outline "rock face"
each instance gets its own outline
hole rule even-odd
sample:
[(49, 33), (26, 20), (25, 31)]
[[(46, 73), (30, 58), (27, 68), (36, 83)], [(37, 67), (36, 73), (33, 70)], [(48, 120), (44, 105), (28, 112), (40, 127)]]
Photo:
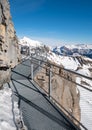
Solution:
[[(51, 96), (60, 104), (70, 113), (78, 120), (80, 121), (80, 108), (79, 104), (80, 98), (80, 94), (78, 90), (76, 85), (73, 83), (65, 79), (66, 78), (71, 79), (69, 80), (75, 81), (76, 79), (77, 78), (73, 75), (67, 72), (62, 69), (56, 68), (58, 67), (51, 67), (53, 74), (52, 72), (51, 83)], [(46, 70), (49, 68), (45, 65), (43, 66), (47, 68), (45, 69), (43, 68), (42, 70), (38, 72), (34, 79), (35, 79), (35, 80), (39, 85), (40, 86), (47, 92), (48, 92), (49, 78), (47, 74), (46, 76)], [(65, 113), (65, 114), (71, 118), (66, 112), (62, 109)], [(76, 122), (75, 122), (76, 124), (78, 123)]]
[(7, 81), (7, 77), (9, 81), (9, 76), (8, 76), (10, 73), (9, 74), (10, 68), (12, 68), (19, 62), (20, 58), (20, 54), (18, 45), (18, 41), (16, 36), (13, 24), (11, 18), (10, 12), (10, 8), (8, 0), (0, 0), (0, 85), (1, 87), (3, 83)]

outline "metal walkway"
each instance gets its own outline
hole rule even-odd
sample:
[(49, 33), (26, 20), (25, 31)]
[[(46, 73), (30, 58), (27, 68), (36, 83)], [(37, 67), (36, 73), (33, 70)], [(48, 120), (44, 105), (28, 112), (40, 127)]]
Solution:
[[(51, 100), (45, 95), (44, 91), (39, 88), (29, 77), (30, 73), (30, 62), (31, 61), (27, 60), (22, 63), (16, 66), (16, 68), (14, 68), (12, 73), (10, 85), (12, 88), (16, 96), (14, 97), (16, 101), (17, 100), (18, 100), (19, 106), (22, 111), (23, 115), (23, 117), (25, 124), (28, 128), (28, 130), (79, 130), (64, 114)], [(34, 66), (34, 70), (37, 69), (37, 66)]]

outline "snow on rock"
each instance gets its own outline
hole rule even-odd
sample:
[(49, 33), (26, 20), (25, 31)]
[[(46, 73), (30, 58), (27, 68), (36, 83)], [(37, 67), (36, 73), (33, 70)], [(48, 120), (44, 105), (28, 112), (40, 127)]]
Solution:
[(16, 130), (16, 129), (15, 125), (13, 121), (12, 107), (11, 96), (12, 94), (11, 89), (10, 89), (7, 87), (3, 88), (5, 89), (0, 90), (0, 130)]
[[(86, 78), (83, 78), (82, 76), (81, 81), (82, 85), (86, 86), (85, 87), (90, 89), (91, 91), (92, 89), (92, 81)], [(77, 71), (79, 73), (86, 76), (91, 77), (91, 74), (88, 68), (87, 67), (89, 66), (86, 66), (81, 69)]]
[(92, 58), (92, 46), (90, 43), (89, 45), (83, 44), (79, 44), (75, 45), (62, 45), (57, 47), (57, 46), (52, 49), (52, 51), (58, 54), (63, 55), (68, 55), (66, 56), (71, 55), (84, 55), (88, 57)]
[(74, 48), (81, 49), (88, 49), (92, 48), (92, 45), (90, 43), (89, 45), (85, 44), (79, 44), (75, 45), (66, 45), (64, 46), (70, 49), (76, 49)]
[(49, 52), (51, 53), (47, 55), (47, 59), (53, 62), (58, 64), (59, 66), (61, 63), (61, 57), (56, 55), (56, 54)]
[(72, 57), (70, 57), (64, 56), (61, 62), (63, 66), (67, 69), (76, 70), (78, 66), (77, 60), (76, 62)]
[(16, 102), (14, 102), (14, 107), (13, 112), (14, 110), (14, 116), (17, 127), (19, 130), (27, 130), (27, 128), (24, 123), (23, 119), (22, 112), (18, 107), (18, 103)]
[[(80, 101), (81, 115), (81, 121), (85, 127), (89, 130), (92, 130), (92, 92), (86, 90), (78, 86), (77, 86), (80, 92)], [(78, 79), (77, 77), (76, 82), (81, 83), (81, 79), (79, 77)]]
[[(3, 89), (0, 90), (0, 130), (16, 130), (16, 127), (14, 122), (14, 118), (17, 120), (15, 121), (19, 120), (21, 123), (22, 117), (20, 114), (20, 109), (19, 111), (17, 102), (14, 102), (14, 111), (12, 105), (13, 105), (12, 102), (12, 92), (10, 88), (9, 88), (7, 84), (5, 84)], [(19, 129), (20, 130), (26, 130), (26, 127), (24, 126), (22, 127), (18, 126), (18, 124), (17, 123), (19, 122), (16, 122), (16, 124), (18, 127)], [(16, 117), (13, 117), (13, 111), (15, 116)]]
[(23, 39), (20, 39), (19, 42), (21, 45), (25, 45), (34, 47), (41, 46), (43, 44), (41, 42), (34, 40), (31, 39), (27, 37), (23, 37)]
[(79, 64), (79, 62), (78, 61), (73, 59), (72, 57), (64, 56), (57, 55), (54, 53), (50, 53), (47, 58), (49, 59), (47, 60), (54, 61), (52, 62), (59, 64), (57, 65), (62, 65), (65, 67), (63, 68), (74, 70), (76, 70)]
[(83, 68), (78, 70), (77, 72), (84, 75), (91, 77), (90, 71), (89, 71), (87, 67), (83, 67)]

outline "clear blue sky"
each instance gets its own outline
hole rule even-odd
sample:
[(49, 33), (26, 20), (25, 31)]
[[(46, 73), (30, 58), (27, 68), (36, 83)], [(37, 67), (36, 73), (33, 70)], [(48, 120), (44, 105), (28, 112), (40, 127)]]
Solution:
[(28, 37), (47, 42), (55, 44), (60, 42), (67, 43), (84, 43), (91, 44), (92, 42), (92, 0), (8, 0), (10, 1), (12, 18), (14, 23), (17, 34), (19, 37), (28, 36)]

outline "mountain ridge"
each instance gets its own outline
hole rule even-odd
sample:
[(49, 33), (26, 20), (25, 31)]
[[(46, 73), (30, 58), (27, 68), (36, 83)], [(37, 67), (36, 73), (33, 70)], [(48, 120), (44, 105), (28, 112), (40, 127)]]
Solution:
[[(90, 58), (92, 58), (92, 45), (90, 44), (74, 44), (76, 45), (70, 44), (71, 45), (66, 44), (68, 45), (63, 45), (54, 47), (50, 47), (53, 53), (54, 51), (54, 53), (59, 55), (74, 56), (80, 56), (78, 55), (86, 56)], [(19, 39), (19, 44), (23, 45), (24, 47), (24, 45), (26, 46), (37, 47), (45, 45), (41, 42), (37, 40), (34, 40), (25, 36), (21, 39)]]
[(42, 43), (36, 40), (31, 39), (25, 36), (23, 38), (19, 39), (19, 44), (23, 45), (36, 47), (37, 46), (41, 46), (42, 44)]
[(61, 55), (68, 55), (66, 56), (71, 55), (81, 55), (86, 56), (90, 58), (92, 58), (92, 45), (88, 44), (90, 45), (86, 44), (79, 44), (75, 45), (64, 45), (57, 47), (57, 46), (51, 50), (56, 54)]

